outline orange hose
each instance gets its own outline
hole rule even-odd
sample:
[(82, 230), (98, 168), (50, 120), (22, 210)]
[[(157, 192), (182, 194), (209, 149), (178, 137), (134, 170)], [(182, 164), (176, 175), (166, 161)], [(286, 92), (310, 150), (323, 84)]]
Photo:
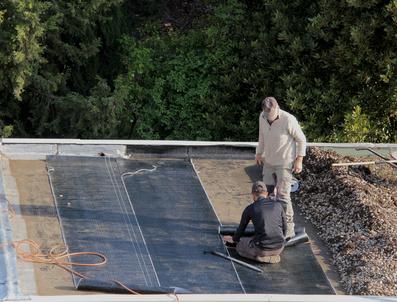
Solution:
[(141, 294), (131, 289), (119, 281), (117, 280), (110, 280), (112, 281), (125, 289), (129, 292), (136, 295), (141, 295)]
[[(92, 267), (101, 266), (107, 263), (107, 259), (104, 254), (96, 252), (74, 252), (72, 253), (68, 252), (68, 248), (65, 246), (63, 250), (56, 252), (59, 247), (59, 245), (52, 247), (48, 253), (43, 252), (38, 243), (29, 239), (23, 239), (25, 240), (14, 241), (10, 243), (4, 243), (0, 245), (0, 248), (10, 244), (14, 247), (18, 258), (19, 258), (25, 261), (34, 263), (51, 264), (56, 265), (65, 270), (86, 280), (88, 277), (68, 267), (74, 265), (72, 266)], [(72, 256), (76, 257), (83, 256), (94, 256), (102, 260), (95, 263), (87, 263), (66, 261), (61, 259), (67, 258)], [(110, 280), (113, 282), (126, 289), (129, 293), (139, 295), (141, 293), (136, 292), (117, 280)], [(10, 219), (13, 219), (16, 213), (9, 201), (7, 200)], [(30, 249), (30, 251), (26, 251), (26, 247)]]
[[(106, 256), (100, 253), (96, 252), (79, 252), (69, 253), (66, 248), (63, 252), (56, 253), (55, 250), (57, 246), (51, 248), (50, 252), (46, 253), (42, 251), (39, 245), (33, 240), (26, 239), (24, 240), (16, 241), (12, 242), (15, 249), (18, 257), (23, 260), (28, 262), (39, 263), (52, 264), (60, 266), (64, 268), (66, 266), (90, 266), (88, 267), (100, 266), (106, 264), (107, 260)], [(75, 262), (60, 260), (72, 256), (85, 256), (87, 255), (94, 256), (99, 258), (102, 260), (95, 263), (89, 263)], [(23, 249), (24, 245), (30, 248), (30, 252)], [(70, 271), (74, 271), (70, 269)]]

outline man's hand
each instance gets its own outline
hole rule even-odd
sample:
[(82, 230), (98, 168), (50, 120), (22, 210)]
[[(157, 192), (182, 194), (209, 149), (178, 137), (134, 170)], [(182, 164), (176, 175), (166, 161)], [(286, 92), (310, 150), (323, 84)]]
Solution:
[(238, 243), (234, 242), (232, 236), (224, 236), (223, 239), (225, 243), (226, 246), (228, 247), (232, 247), (232, 248), (236, 246), (237, 244)]
[(300, 173), (302, 170), (302, 166), (303, 158), (302, 156), (298, 156), (295, 160), (294, 162), (294, 166), (292, 172), (295, 173)]
[(262, 155), (260, 154), (256, 154), (255, 159), (257, 165), (259, 166), (263, 164), (263, 162)]
[(226, 242), (234, 242), (233, 239), (233, 237), (232, 236), (226, 235), (227, 236), (223, 236), (223, 240)]

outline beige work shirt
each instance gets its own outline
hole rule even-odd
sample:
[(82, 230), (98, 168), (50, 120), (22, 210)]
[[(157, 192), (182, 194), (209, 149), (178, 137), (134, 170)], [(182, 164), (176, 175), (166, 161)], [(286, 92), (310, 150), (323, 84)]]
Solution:
[(305, 156), (306, 152), (306, 138), (297, 120), (294, 116), (283, 110), (279, 110), (278, 118), (270, 125), (262, 111), (259, 117), (259, 134), (258, 145), (256, 150), (256, 154), (261, 154), (265, 162), (273, 166), (277, 166), (292, 167), (294, 161), (297, 156)]

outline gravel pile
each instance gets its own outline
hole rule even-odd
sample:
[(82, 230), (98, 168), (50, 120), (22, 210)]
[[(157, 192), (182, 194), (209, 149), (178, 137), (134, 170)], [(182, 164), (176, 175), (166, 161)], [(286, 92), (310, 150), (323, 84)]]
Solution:
[(396, 183), (378, 177), (367, 168), (362, 166), (350, 167), (332, 167), (331, 164), (337, 162), (350, 162), (355, 160), (354, 158), (341, 156), (333, 152), (322, 150), (318, 148), (310, 148), (305, 158), (304, 169), (301, 175), (302, 185), (298, 194), (293, 194), (295, 200), (299, 205), (306, 218), (318, 228), (320, 237), (324, 240), (329, 247), (333, 255), (333, 259), (339, 271), (343, 283), (348, 293), (352, 294), (397, 296), (397, 187)]

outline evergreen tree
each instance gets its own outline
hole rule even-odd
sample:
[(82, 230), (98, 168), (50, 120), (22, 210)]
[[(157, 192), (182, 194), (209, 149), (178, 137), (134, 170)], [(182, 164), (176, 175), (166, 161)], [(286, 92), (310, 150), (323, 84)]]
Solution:
[(3, 136), (11, 136), (15, 125), (21, 121), (14, 121), (15, 113), (19, 111), (22, 95), (27, 87), (31, 82), (31, 78), (37, 71), (40, 65), (44, 60), (42, 55), (44, 47), (41, 42), (45, 30), (41, 20), (42, 16), (48, 8), (48, 3), (31, 0), (19, 0), (17, 1), (5, 0), (0, 3), (0, 92), (1, 96), (0, 101), (0, 134)]
[(310, 141), (356, 141), (397, 142), (396, 55), (397, 7), (393, 1), (369, 0), (329, 0), (275, 0), (249, 1), (233, 0), (155, 1), (93, 0), (85, 1), (5, 0), (0, 3), (0, 131), (2, 136), (107, 138), (184, 139), (217, 140), (257, 140), (257, 119), (260, 100), (269, 95), (275, 96), (283, 108), (298, 116)]

